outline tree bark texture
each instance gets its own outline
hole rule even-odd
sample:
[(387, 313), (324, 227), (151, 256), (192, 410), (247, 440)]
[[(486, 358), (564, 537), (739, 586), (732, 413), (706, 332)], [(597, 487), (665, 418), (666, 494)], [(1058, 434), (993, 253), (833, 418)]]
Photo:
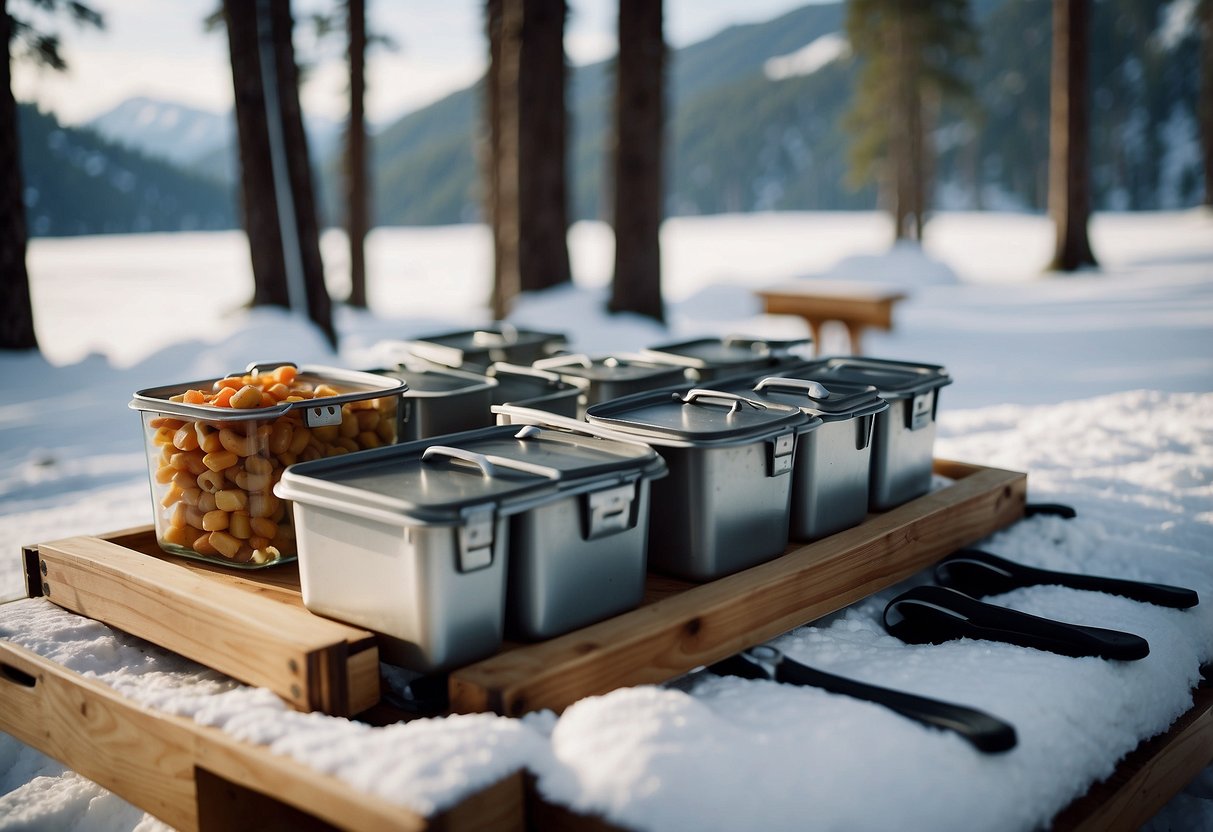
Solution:
[(1087, 227), (1090, 213), (1090, 170), (1089, 147), (1090, 123), (1089, 77), (1090, 0), (1053, 0), (1053, 36), (1050, 103), (1050, 152), (1049, 211), (1054, 224), (1056, 236), (1054, 258), (1049, 268), (1060, 271), (1073, 271), (1084, 266), (1097, 264), (1089, 244)]
[(484, 83), (483, 103), (484, 125), (483, 138), (480, 144), (484, 207), (484, 214), (492, 235), (493, 251), (493, 272), (491, 305), (497, 318), (504, 317), (505, 299), (502, 273), (507, 254), (500, 215), (502, 157), (500, 148), (502, 132), (501, 119), (501, 81), (503, 6), (505, 0), (486, 0), (485, 7), (486, 34), (489, 47), (489, 62)]
[(618, 52), (614, 114), (615, 130), (613, 151), (615, 266), (609, 309), (613, 312), (634, 312), (663, 322), (659, 231), (663, 215), (664, 176), (663, 161), (665, 63), (666, 51), (662, 33), (662, 0), (619, 0)]
[(365, 60), (367, 44), (367, 34), (365, 14), (365, 0), (347, 0), (348, 58), (350, 81), (350, 109), (346, 140), (346, 181), (347, 211), (346, 224), (349, 246), (351, 287), (348, 302), (351, 307), (364, 308), (368, 305), (366, 283), (365, 240), (370, 228), (370, 184), (367, 173), (368, 143), (365, 113)]
[(894, 220), (896, 239), (921, 240), (925, 221), (927, 178), (926, 140), (922, 109), (921, 71), (918, 55), (921, 45), (915, 30), (915, 14), (908, 8), (893, 9), (892, 48), (896, 58), (897, 76), (894, 82), (893, 126), (889, 134), (888, 160), (891, 167), (891, 210)]
[(27, 225), (24, 204), (24, 185), (21, 165), (16, 102), (12, 92), (10, 46), (13, 35), (11, 19), (8, 14), (6, 0), (0, 0), (0, 44), (4, 46), (3, 74), (0, 78), (0, 192), (0, 350), (25, 350), (38, 348), (34, 327), (28, 274), (26, 265)]
[(500, 138), (498, 144), (498, 209), (496, 219), (501, 236), (499, 281), (494, 294), (494, 313), (499, 319), (506, 316), (519, 292), (540, 290), (572, 281), (567, 242), (567, 114), (565, 96), (567, 76), (563, 46), (563, 33), (567, 7), (565, 0), (502, 0), (501, 64), (498, 76)]
[[(298, 94), (298, 72), (292, 47), (292, 22), (289, 0), (224, 0), (224, 13), (230, 48), (241, 171), (242, 208), (254, 275), (253, 305), (276, 305), (305, 312), (335, 347), (337, 337), (332, 324), (331, 302), (324, 281), (311, 171)], [(272, 38), (272, 67), (277, 95), (276, 124), (270, 124), (259, 49), (259, 15), (267, 14)], [(272, 148), (273, 132), (279, 130), (285, 154), (279, 173), (287, 181), (277, 190)], [(302, 291), (291, 289), (289, 268), (297, 268), (302, 284)]]
[(1201, 79), (1199, 109), (1200, 129), (1204, 175), (1204, 205), (1213, 207), (1213, 0), (1201, 0), (1199, 5), (1201, 41)]

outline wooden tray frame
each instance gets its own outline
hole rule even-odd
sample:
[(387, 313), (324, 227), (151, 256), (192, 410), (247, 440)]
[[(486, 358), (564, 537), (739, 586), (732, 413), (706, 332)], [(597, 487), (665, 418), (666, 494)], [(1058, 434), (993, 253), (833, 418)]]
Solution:
[[(832, 611), (902, 579), (941, 555), (1022, 517), (1027, 482), (1023, 474), (937, 460), (936, 470), (957, 483), (818, 543), (790, 548), (785, 557), (735, 576), (699, 586), (651, 576), (642, 609), (547, 643), (517, 646), (453, 674), (452, 689), (458, 703), (493, 700), (503, 712), (517, 712), (546, 701), (560, 703), (572, 694), (544, 673), (510, 676), (518, 668), (553, 659), (605, 686), (665, 679)], [(350, 789), (340, 781), (191, 721), (141, 707), (107, 687), (8, 642), (0, 641), (0, 728), (180, 829), (293, 829), (322, 828), (612, 830), (610, 823), (544, 802), (522, 772), (509, 776), (440, 815), (429, 819)], [(312, 616), (299, 600), (297, 570), (287, 567), (241, 574), (160, 553), (150, 529), (137, 529), (96, 538), (76, 538), (25, 548), (28, 592), (140, 635), (252, 683), (270, 686), (296, 707), (354, 711), (378, 698), (377, 655), (372, 634)], [(1195, 690), (1194, 705), (1167, 733), (1142, 743), (1110, 776), (1057, 816), (1054, 830), (1134, 830), (1213, 760), (1213, 688)], [(255, 624), (261, 614), (271, 616), (269, 627), (229, 636), (272, 662), (276, 671), (227, 667), (211, 629)], [(638, 647), (658, 664), (654, 670), (629, 661), (623, 670), (601, 670)], [(636, 631), (621, 643), (611, 642), (631, 616)], [(283, 620), (308, 630), (307, 638), (288, 636)], [(293, 655), (302, 673), (280, 671)]]
[(558, 712), (579, 699), (629, 685), (662, 682), (718, 660), (846, 606), (907, 577), (948, 554), (1022, 518), (1026, 496), (1026, 474), (950, 461), (936, 460), (935, 471), (956, 481), (950, 485), (883, 513), (870, 515), (864, 523), (811, 544), (791, 545), (781, 557), (709, 583), (698, 585), (650, 575), (641, 608), (536, 645), (509, 645), (495, 656), (452, 672), (450, 679), (451, 710), (461, 712), (492, 711), (510, 716), (545, 708)]
[[(665, 681), (845, 606), (906, 577), (945, 554), (1019, 520), (1026, 498), (1026, 474), (957, 462), (936, 461), (936, 471), (955, 482), (885, 513), (870, 515), (862, 524), (809, 545), (793, 545), (779, 558), (710, 583), (694, 584), (650, 574), (641, 608), (537, 645), (506, 644), (496, 655), (450, 673), (450, 709), (455, 712), (492, 711), (510, 716), (545, 707), (558, 711), (581, 698), (628, 685)], [(25, 552), (26, 589), (72, 611), (122, 629), (243, 681), (269, 688), (299, 710), (352, 716), (375, 706), (379, 699), (378, 651), (373, 633), (311, 614), (302, 604), (297, 563), (261, 570), (235, 570), (166, 554), (158, 547), (151, 526), (95, 537), (74, 537), (28, 547)]]
[(159, 548), (151, 526), (96, 537), (74, 537), (24, 548), (24, 566), (29, 597), (43, 596), (66, 609), (113, 626), (157, 644), (246, 683), (270, 688), (295, 709), (348, 716), (373, 707), (380, 699), (378, 648), (373, 633), (311, 614), (302, 604), (296, 563), (262, 570), (235, 570), (166, 554)]

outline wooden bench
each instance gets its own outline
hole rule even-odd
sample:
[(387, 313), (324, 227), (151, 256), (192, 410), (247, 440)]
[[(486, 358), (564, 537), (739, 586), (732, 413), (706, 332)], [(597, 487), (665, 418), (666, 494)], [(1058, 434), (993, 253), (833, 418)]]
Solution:
[(899, 289), (886, 285), (811, 279), (802, 279), (793, 282), (758, 291), (767, 314), (783, 314), (800, 316), (808, 323), (816, 352), (821, 353), (821, 326), (828, 321), (839, 321), (846, 327), (850, 340), (851, 354), (862, 355), (862, 332), (865, 327), (875, 327), (891, 331), (893, 323), (892, 312), (894, 304), (907, 296)]

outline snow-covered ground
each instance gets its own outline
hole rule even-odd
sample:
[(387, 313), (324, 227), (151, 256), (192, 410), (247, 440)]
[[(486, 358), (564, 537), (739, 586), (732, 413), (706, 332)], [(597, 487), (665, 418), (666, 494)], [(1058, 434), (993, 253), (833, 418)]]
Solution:
[[(662, 232), (670, 328), (599, 311), (612, 264), (609, 228), (581, 223), (569, 235), (578, 287), (527, 298), (512, 318), (518, 323), (567, 332), (578, 350), (627, 350), (684, 336), (738, 331), (778, 337), (805, 333), (800, 319), (763, 316), (752, 289), (806, 275), (890, 283), (909, 289), (892, 332), (866, 335), (869, 354), (946, 364), (956, 382), (943, 391), (938, 455), (1029, 471), (1030, 498), (1075, 504), (1079, 518), (1027, 520), (987, 541), (987, 548), (1034, 565), (1182, 584), (1197, 589), (1206, 603), (1185, 613), (1057, 587), (1020, 590), (997, 601), (1036, 614), (1137, 632), (1151, 641), (1150, 658), (1127, 664), (1071, 659), (976, 641), (912, 648), (886, 636), (877, 622), (886, 594), (780, 639), (785, 652), (828, 670), (981, 708), (1016, 723), (1021, 744), (1010, 754), (982, 757), (960, 741), (854, 700), (762, 682), (696, 677), (671, 687), (630, 689), (583, 701), (556, 717), (426, 721), (389, 729), (319, 727), (341, 753), (320, 754), (307, 739), (308, 725), (263, 692), (249, 691), (171, 656), (134, 663), (131, 651), (152, 649), (35, 600), (0, 605), (0, 633), (160, 707), (196, 714), (426, 813), (516, 764), (530, 765), (551, 798), (637, 828), (948, 828), (1031, 829), (1109, 772), (1119, 757), (1186, 709), (1199, 666), (1213, 659), (1213, 266), (1213, 215), (1191, 213), (1097, 215), (1091, 231), (1101, 270), (1069, 277), (1044, 277), (1052, 233), (1046, 219), (1026, 215), (942, 214), (929, 223), (924, 248), (888, 248), (889, 224), (878, 214), (772, 214), (670, 220)], [(251, 283), (244, 242), (238, 233), (36, 240), (29, 254), (38, 330), (44, 356), (0, 356), (0, 554), (0, 599), (21, 595), (19, 545), (149, 522), (139, 421), (125, 406), (136, 388), (227, 373), (256, 358), (373, 367), (383, 355), (379, 342), (484, 320), (490, 250), (484, 227), (435, 229), (379, 229), (370, 236), (371, 314), (339, 310), (343, 352), (334, 356), (308, 327), (280, 312), (242, 310)], [(153, 820), (37, 753), (0, 735), (0, 828), (152, 828)], [(1153, 821), (1157, 829), (1213, 826), (1213, 777), (1208, 773)], [(323, 243), (335, 296), (344, 292), (342, 239), (333, 233)], [(843, 350), (842, 333), (827, 332), (825, 350)], [(488, 754), (474, 740), (495, 737)]]

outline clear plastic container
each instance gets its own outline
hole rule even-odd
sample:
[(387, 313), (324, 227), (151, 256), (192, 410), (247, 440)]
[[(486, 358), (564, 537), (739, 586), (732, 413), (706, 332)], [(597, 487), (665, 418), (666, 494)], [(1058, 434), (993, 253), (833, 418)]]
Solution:
[(259, 568), (294, 560), (297, 552), (291, 507), (272, 492), (288, 465), (396, 443), (399, 433), (399, 399), (407, 385), (399, 379), (332, 368), (276, 363), (249, 365), (246, 373), (137, 391), (129, 406), (142, 414), (157, 540), (165, 552), (239, 568)]

